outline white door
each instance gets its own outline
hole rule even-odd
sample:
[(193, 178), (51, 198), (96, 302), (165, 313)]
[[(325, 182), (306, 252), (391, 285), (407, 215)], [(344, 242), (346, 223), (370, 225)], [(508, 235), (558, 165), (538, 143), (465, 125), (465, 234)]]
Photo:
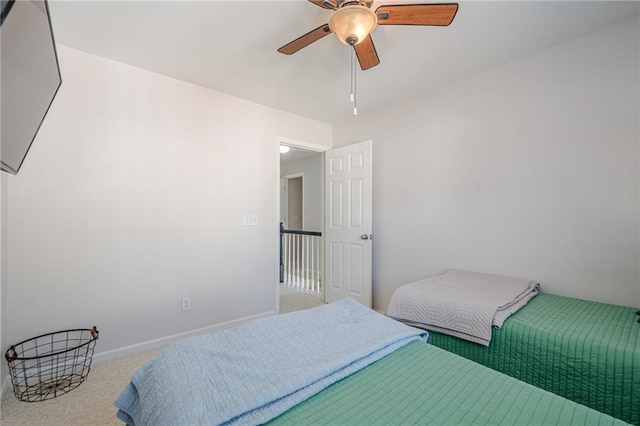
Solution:
[(350, 297), (368, 307), (372, 307), (372, 146), (372, 141), (367, 141), (327, 151), (325, 155), (326, 220), (325, 233), (326, 262), (325, 275), (325, 300), (330, 302), (346, 297)]

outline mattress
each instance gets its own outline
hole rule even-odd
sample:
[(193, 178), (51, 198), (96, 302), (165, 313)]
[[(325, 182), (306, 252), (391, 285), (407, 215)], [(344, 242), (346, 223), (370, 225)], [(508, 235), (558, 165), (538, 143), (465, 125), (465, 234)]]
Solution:
[(512, 425), (516, 424), (585, 425), (612, 425), (625, 423), (616, 419), (510, 377), (428, 344), (414, 341), (354, 374), (336, 383), (272, 420), (271, 425), (388, 425), (411, 424), (464, 425), (471, 424)]
[(429, 332), (429, 343), (534, 385), (632, 424), (640, 425), (640, 324), (636, 323), (635, 309), (540, 293), (523, 308), (506, 321), (501, 329), (494, 329), (491, 344), (487, 347), (435, 332)]

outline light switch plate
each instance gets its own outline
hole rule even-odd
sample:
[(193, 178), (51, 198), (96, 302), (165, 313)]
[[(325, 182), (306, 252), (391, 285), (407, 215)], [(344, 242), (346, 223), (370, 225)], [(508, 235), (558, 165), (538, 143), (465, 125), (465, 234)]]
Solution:
[(253, 214), (247, 214), (245, 215), (244, 216), (244, 226), (257, 226), (258, 224), (258, 216)]

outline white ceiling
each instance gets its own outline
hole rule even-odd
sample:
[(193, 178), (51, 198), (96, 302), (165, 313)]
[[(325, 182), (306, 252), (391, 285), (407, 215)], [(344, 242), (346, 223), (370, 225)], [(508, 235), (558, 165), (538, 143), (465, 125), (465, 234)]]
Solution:
[[(330, 35), (290, 56), (277, 53), (279, 47), (326, 22), (332, 12), (304, 0), (274, 1), (77, 1), (49, 0), (56, 42), (64, 45), (304, 116), (331, 123), (351, 117), (350, 88), (350, 49)], [(380, 66), (358, 73), (358, 114), (362, 115), (393, 102), (563, 42), (638, 14), (640, 1), (503, 1), (499, 2), (471, 1), (461, 2), (457, 15), (450, 27), (378, 26), (372, 34), (381, 62)], [(427, 3), (423, 0), (411, 1), (378, 0), (373, 3), (373, 9), (383, 4)]]

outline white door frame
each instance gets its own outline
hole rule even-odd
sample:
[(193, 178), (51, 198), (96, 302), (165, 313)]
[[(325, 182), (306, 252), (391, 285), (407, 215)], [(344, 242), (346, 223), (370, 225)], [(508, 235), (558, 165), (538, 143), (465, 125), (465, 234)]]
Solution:
[(283, 197), (282, 195), (283, 193), (288, 194), (288, 180), (284, 178), (280, 178), (280, 188), (279, 192), (280, 198), (279, 215), (280, 213), (279, 219), (280, 223), (282, 223), (285, 229), (288, 224), (288, 196)]
[[(316, 152), (323, 153), (333, 148), (304, 141), (296, 140), (280, 136), (276, 136), (274, 149), (276, 162), (275, 190), (276, 194), (276, 218), (280, 219), (280, 153), (279, 149), (280, 145), (284, 145)], [(279, 266), (276, 269), (275, 279), (276, 293), (276, 312), (280, 312), (279, 299)], [(275, 247), (277, 248), (279, 243), (280, 233), (279, 223), (275, 223), (274, 227), (276, 231)], [(321, 191), (323, 209), (322, 210), (323, 217), (321, 221), (322, 227), (320, 231), (324, 234), (324, 188)], [(276, 250), (276, 258), (272, 265), (279, 265), (279, 250)], [(324, 182), (324, 177), (321, 181)], [(324, 175), (324, 166), (323, 173)]]

